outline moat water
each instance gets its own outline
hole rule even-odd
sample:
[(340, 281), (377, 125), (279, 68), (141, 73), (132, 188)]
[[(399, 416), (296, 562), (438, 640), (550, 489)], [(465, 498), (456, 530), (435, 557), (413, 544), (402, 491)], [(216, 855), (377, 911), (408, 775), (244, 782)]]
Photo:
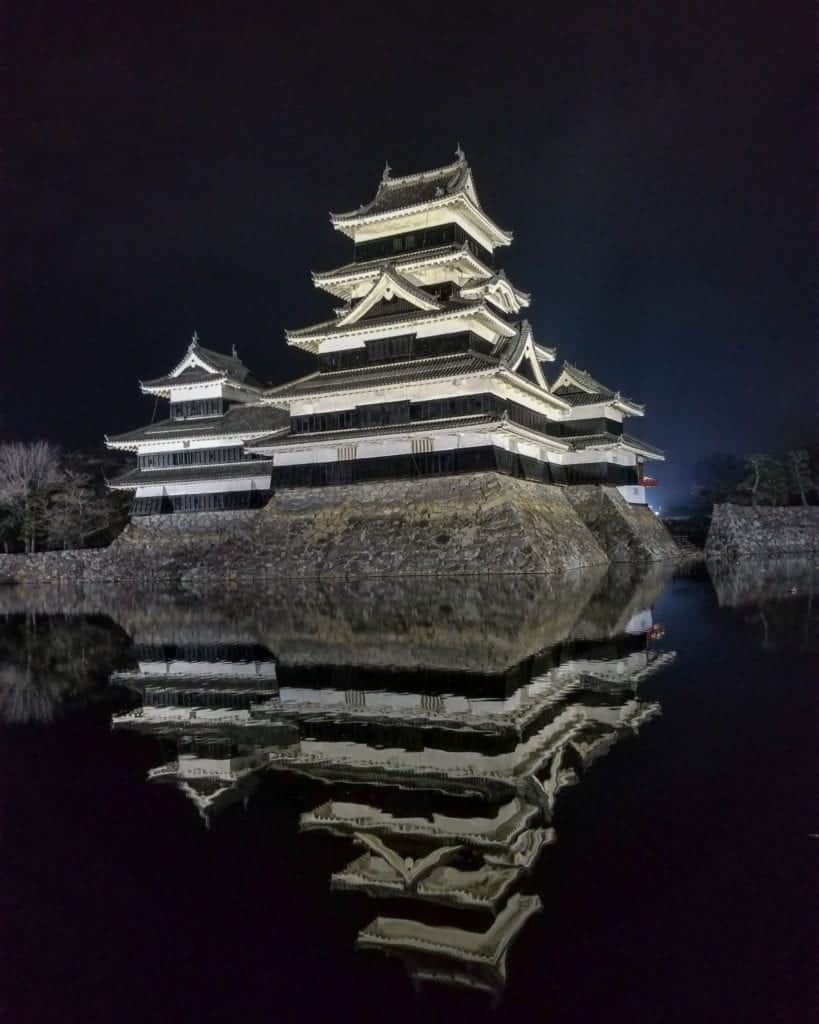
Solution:
[(819, 846), (813, 782), (819, 607), (815, 566), (747, 564), (675, 577), (664, 567), (574, 576), (295, 584), (201, 595), (116, 589), (0, 588), (0, 865), (3, 953), (0, 963), (0, 1022), (194, 1022), (239, 1020), (472, 1021), (802, 1021), (812, 1006), (814, 860)]

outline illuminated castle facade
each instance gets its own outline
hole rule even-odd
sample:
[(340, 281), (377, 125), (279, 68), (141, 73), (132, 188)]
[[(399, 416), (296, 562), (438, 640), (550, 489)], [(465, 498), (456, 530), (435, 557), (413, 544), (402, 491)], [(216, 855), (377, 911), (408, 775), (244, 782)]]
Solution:
[[(227, 471), (218, 460), (210, 474), (200, 463), (156, 464), (148, 457), (163, 452), (181, 460), (178, 441), (197, 452), (202, 445), (174, 422), (110, 439), (109, 445), (138, 451), (140, 469), (116, 485), (136, 488), (136, 511), (162, 510), (140, 499), (170, 497), (173, 508), (194, 509), (179, 496), (195, 475), (200, 495), (232, 492), (245, 498), (200, 500), (202, 507), (234, 507), (280, 488), (320, 486), (409, 477), (492, 471), (551, 484), (605, 484), (619, 487), (629, 502), (645, 503), (644, 462), (664, 458), (659, 450), (625, 432), (625, 419), (644, 415), (643, 407), (566, 362), (554, 372), (555, 350), (539, 343), (524, 315), (531, 299), (496, 264), (496, 253), (513, 239), (483, 210), (468, 163), (459, 148), (455, 162), (423, 173), (394, 178), (387, 166), (373, 200), (354, 211), (331, 215), (331, 224), (354, 243), (351, 263), (313, 276), (315, 284), (340, 302), (331, 320), (287, 332), (287, 343), (307, 351), (317, 360), (314, 373), (274, 389), (259, 386), (237, 359), (195, 349), (166, 378), (143, 385), (143, 391), (170, 399), (172, 410), (191, 398), (199, 424), (219, 458), (238, 444), (242, 454)], [(213, 397), (220, 407), (206, 412), (202, 402)]]

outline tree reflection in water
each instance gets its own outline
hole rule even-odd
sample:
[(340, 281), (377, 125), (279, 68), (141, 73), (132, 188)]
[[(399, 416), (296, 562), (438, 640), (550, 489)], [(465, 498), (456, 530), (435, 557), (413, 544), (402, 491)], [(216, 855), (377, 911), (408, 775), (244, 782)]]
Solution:
[(10, 724), (43, 723), (52, 721), (67, 701), (90, 698), (93, 691), (104, 693), (102, 687), (112, 665), (121, 660), (128, 645), (128, 638), (103, 617), (45, 615), (30, 611), (23, 614), (7, 615), (0, 620), (0, 721)]

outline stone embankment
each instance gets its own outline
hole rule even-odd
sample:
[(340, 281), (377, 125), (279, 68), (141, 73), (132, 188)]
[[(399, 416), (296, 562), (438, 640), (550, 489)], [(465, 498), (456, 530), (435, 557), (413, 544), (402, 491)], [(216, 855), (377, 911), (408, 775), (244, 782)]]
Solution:
[(641, 564), (675, 558), (679, 556), (679, 549), (665, 526), (648, 507), (628, 504), (615, 487), (585, 486), (573, 486), (565, 491), (576, 512), (606, 553), (612, 564), (636, 563)]
[(179, 582), (196, 587), (258, 577), (295, 578), (526, 573), (562, 573), (593, 565), (648, 563), (677, 557), (677, 547), (660, 521), (649, 510), (629, 506), (614, 488), (549, 486), (493, 474), (279, 491), (264, 509), (257, 511), (147, 516), (134, 520), (108, 549), (0, 557), (0, 578), (26, 582), (128, 580)]
[(183, 572), (203, 558), (206, 553), (224, 543), (226, 538), (245, 534), (259, 512), (253, 511), (235, 511), (230, 512), (149, 516), (134, 520), (108, 548), (54, 551), (28, 555), (0, 555), (0, 582), (50, 582), (71, 583), (134, 580), (164, 584), (178, 582)]
[(746, 556), (819, 555), (819, 507), (754, 507), (720, 503), (714, 507), (706, 544), (707, 559), (732, 559)]

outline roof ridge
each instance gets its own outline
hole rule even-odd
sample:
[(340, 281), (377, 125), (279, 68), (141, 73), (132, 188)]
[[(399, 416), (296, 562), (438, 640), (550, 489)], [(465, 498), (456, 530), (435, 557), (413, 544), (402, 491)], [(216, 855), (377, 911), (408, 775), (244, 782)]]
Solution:
[(200, 353), (205, 359), (209, 356), (228, 362), (235, 363), (247, 369), (246, 365), (239, 356), (234, 346), (231, 354), (224, 353), (203, 346), (197, 342), (191, 351)]
[(568, 360), (564, 360), (562, 370), (583, 382), (586, 386), (596, 388), (599, 393), (607, 393), (612, 396), (616, 393), (606, 386), (586, 371), (572, 364)]
[(445, 353), (413, 359), (404, 359), (381, 363), (369, 363), (365, 365), (338, 370), (317, 372), (301, 379), (305, 380), (318, 375), (324, 380), (340, 374), (348, 374), (352, 375), (383, 367), (390, 367), (414, 365), (423, 363), (452, 360), (466, 356), (478, 356), (494, 365), (494, 361), (489, 357), (470, 349), (465, 351)]
[[(419, 320), (423, 317), (444, 317), (453, 313), (476, 309), (481, 309), (497, 319), (502, 320), (499, 314), (490, 308), (484, 300), (469, 300), (457, 302), (451, 299), (446, 301), (442, 301), (439, 309), (427, 310), (419, 309), (382, 317), (375, 321), (371, 321), (373, 328), (382, 326), (385, 330), (402, 320), (412, 320), (416, 315)], [(302, 328), (286, 331), (287, 338), (297, 338), (310, 337), (312, 333), (331, 326), (341, 332), (352, 333), (363, 330), (361, 320), (348, 325), (340, 325), (337, 320), (332, 320)]]
[(437, 177), (443, 177), (462, 168), (468, 168), (465, 158), (461, 156), (451, 163), (427, 170), (401, 176), (393, 177), (391, 174), (381, 180), (380, 187), (384, 188), (403, 185)]

